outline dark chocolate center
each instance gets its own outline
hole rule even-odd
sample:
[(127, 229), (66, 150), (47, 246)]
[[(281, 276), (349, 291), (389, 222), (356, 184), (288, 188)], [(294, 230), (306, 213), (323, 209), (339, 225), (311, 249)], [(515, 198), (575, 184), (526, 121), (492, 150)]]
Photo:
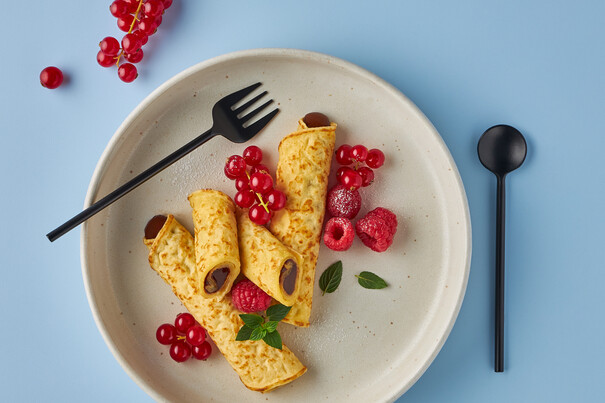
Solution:
[(328, 117), (322, 113), (318, 112), (312, 112), (305, 115), (303, 119), (308, 128), (330, 126), (330, 121)]
[(292, 259), (288, 259), (284, 264), (280, 272), (280, 282), (284, 291), (287, 295), (291, 295), (294, 291), (296, 286), (297, 274), (297, 265)]
[(157, 215), (150, 219), (146, 226), (144, 230), (144, 234), (145, 238), (150, 240), (155, 238), (158, 234), (161, 229), (164, 225), (167, 219), (167, 217), (163, 215)]
[(206, 277), (204, 284), (204, 288), (207, 293), (214, 293), (221, 289), (225, 282), (230, 272), (229, 268), (225, 267), (221, 267), (223, 268), (218, 268), (211, 271)]

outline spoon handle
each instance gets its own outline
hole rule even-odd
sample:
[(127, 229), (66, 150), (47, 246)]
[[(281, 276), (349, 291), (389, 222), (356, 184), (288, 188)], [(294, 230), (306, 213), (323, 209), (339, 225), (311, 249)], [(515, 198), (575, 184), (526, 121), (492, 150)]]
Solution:
[(505, 176), (497, 175), (497, 211), (496, 234), (496, 265), (495, 288), (495, 372), (503, 372), (504, 338), (504, 295), (505, 257)]

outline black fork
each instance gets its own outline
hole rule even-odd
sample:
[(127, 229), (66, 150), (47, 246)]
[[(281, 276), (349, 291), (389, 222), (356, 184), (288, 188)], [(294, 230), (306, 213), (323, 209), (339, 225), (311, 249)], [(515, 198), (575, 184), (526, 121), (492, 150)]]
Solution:
[(261, 85), (259, 82), (228, 95), (219, 100), (212, 109), (213, 124), (210, 129), (163, 159), (137, 176), (93, 204), (63, 224), (47, 234), (47, 238), (52, 242), (114, 202), (158, 173), (194, 150), (215, 136), (220, 135), (236, 143), (242, 143), (248, 141), (264, 128), (274, 116), (278, 113), (279, 109), (275, 109), (253, 123), (246, 125), (267, 106), (274, 101), (270, 100), (242, 116), (238, 117), (257, 101), (267, 94), (266, 90), (235, 109), (235, 105)]

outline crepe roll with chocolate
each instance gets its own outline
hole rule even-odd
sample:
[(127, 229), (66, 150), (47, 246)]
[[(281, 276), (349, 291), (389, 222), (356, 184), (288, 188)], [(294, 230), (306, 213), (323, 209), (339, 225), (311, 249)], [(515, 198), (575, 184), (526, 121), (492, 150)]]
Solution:
[(283, 244), (265, 227), (254, 223), (250, 220), (247, 210), (238, 209), (236, 213), (238, 228), (241, 268), (242, 274), (273, 298), (284, 305), (291, 306), (295, 303), (300, 287), (300, 280), (303, 274), (299, 269), (303, 260), (300, 254)]
[(298, 122), (298, 129), (284, 138), (279, 145), (279, 156), (276, 174), (276, 188), (285, 193), (287, 200), (285, 208), (276, 212), (270, 223), (269, 229), (285, 245), (300, 253), (304, 259), (300, 268), (302, 276), (299, 293), (295, 303), (284, 321), (299, 326), (309, 326), (310, 321), (316, 264), (320, 247), (320, 240), (325, 210), (325, 202), (331, 163), (334, 150), (336, 124), (331, 122), (324, 114), (314, 112), (308, 114)]
[(208, 334), (229, 363), (237, 373), (245, 386), (254, 391), (267, 392), (288, 383), (304, 374), (307, 369), (284, 344), (281, 350), (270, 346), (261, 340), (236, 341), (237, 332), (244, 324), (232, 302), (229, 294), (221, 299), (203, 297), (191, 283), (192, 276), (197, 270), (194, 237), (171, 215), (154, 217), (146, 227), (144, 242), (149, 250), (149, 264), (172, 289), (174, 293), (181, 301), (185, 307), (206, 330)]
[(232, 200), (222, 192), (204, 188), (189, 195), (188, 199), (193, 210), (193, 217), (195, 237), (195, 253), (197, 270), (192, 275), (192, 280), (201, 295), (208, 298), (222, 298), (231, 288), (234, 281), (240, 273), (240, 265), (237, 232), (237, 226), (235, 214), (235, 206)]

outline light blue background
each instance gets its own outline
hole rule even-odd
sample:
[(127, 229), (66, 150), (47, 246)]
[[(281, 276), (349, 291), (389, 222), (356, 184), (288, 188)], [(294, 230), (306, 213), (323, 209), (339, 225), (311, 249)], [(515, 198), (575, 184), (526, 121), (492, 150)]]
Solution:
[[(473, 258), (466, 297), (452, 333), (432, 365), (399, 402), (602, 402), (605, 391), (603, 290), (605, 283), (604, 244), (605, 205), (604, 138), (605, 96), (605, 1), (590, 1), (318, 1), (248, 1), (175, 0), (157, 34), (146, 46), (138, 80), (128, 85), (118, 80), (114, 69), (103, 69), (96, 64), (97, 43), (103, 36), (120, 34), (108, 9), (110, 1), (56, 1), (3, 1), (0, 77), (1, 108), (0, 209), (2, 213), (0, 303), (3, 318), (0, 333), (0, 401), (99, 401), (151, 401), (115, 361), (96, 327), (87, 302), (80, 270), (79, 229), (50, 244), (44, 234), (81, 209), (88, 184), (101, 153), (124, 117), (156, 87), (185, 68), (212, 57), (237, 50), (264, 47), (293, 47), (327, 53), (365, 67), (394, 85), (415, 102), (438, 129), (452, 153), (466, 187), (473, 224)], [(525, 134), (530, 148), (524, 166), (508, 178), (506, 372), (493, 373), (494, 177), (478, 163), (475, 144), (485, 128), (498, 123), (512, 124)], [(58, 90), (41, 88), (37, 75), (46, 65), (58, 65), (69, 75), (69, 82)]]

